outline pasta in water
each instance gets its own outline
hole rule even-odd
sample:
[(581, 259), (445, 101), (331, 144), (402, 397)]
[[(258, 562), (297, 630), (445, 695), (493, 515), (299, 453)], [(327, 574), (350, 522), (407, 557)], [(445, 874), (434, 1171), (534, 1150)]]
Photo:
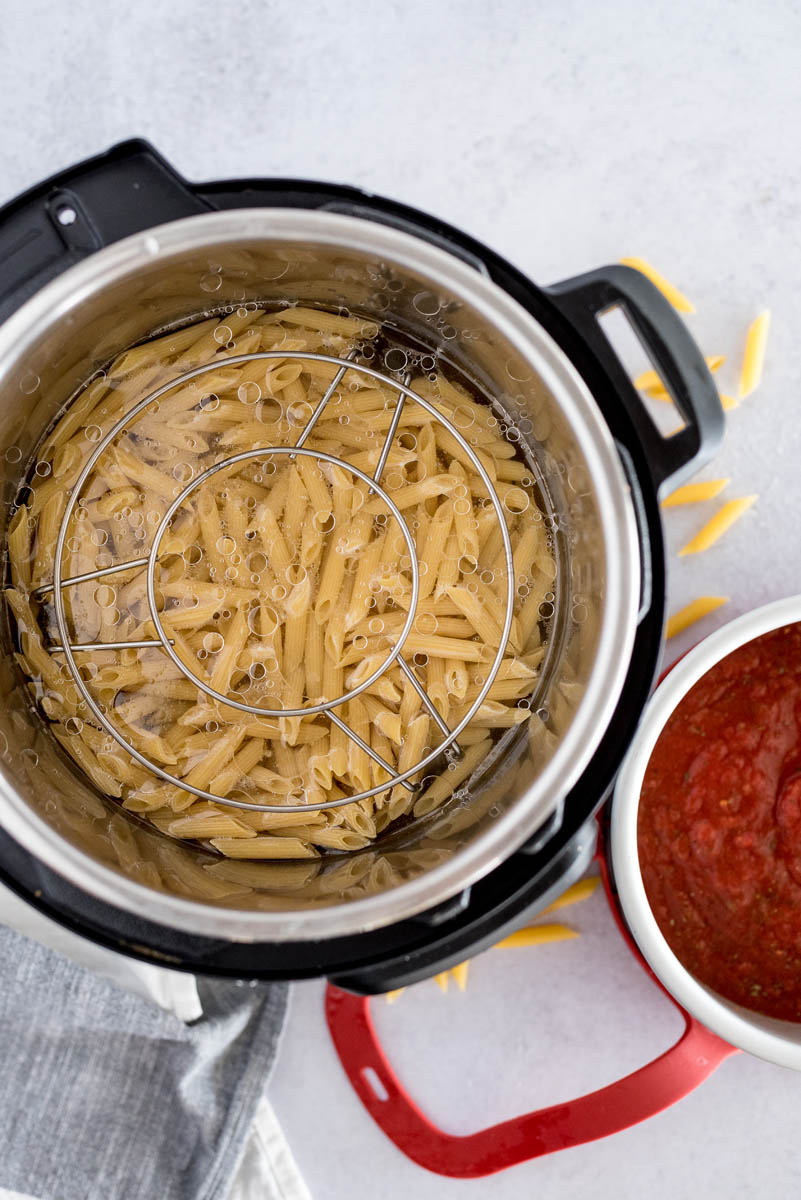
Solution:
[[(198, 840), (230, 859), (310, 859), (324, 852), (359, 850), (400, 818), (432, 811), (478, 768), (499, 734), (528, 720), (554, 597), (556, 563), (530, 470), (489, 406), (409, 351), (407, 385), (431, 406), (430, 411), (371, 375), (301, 355), (375, 357), (377, 328), (362, 319), (299, 306), (268, 313), (250, 306), (156, 337), (125, 352), (68, 406), (42, 444), (8, 534), (11, 580), (6, 595), (18, 632), (18, 659), (37, 703), (64, 750), (101, 791), (170, 837)], [(486, 473), (504, 510), (514, 565), (514, 613), (497, 675), (459, 740), (460, 758), (408, 783), (379, 787), (429, 755), (475, 704), (500, 648), (506, 615), (507, 561), (498, 515), (474, 460), (437, 414), (458, 428)], [(62, 651), (53, 590), (58, 537), (71, 493), (74, 503), (60, 562), (64, 620), (81, 680), (102, 714), (138, 754), (171, 778), (161, 778), (109, 735), (76, 684)], [(149, 602), (147, 557), (160, 528), (152, 595), (164, 645)], [(79, 479), (95, 448), (137, 406), (85, 476)], [(251, 805), (308, 806), (309, 812), (264, 812)], [(419, 564), (417, 604), (413, 606), (412, 554)], [(260, 352), (281, 356), (231, 363), (234, 357)], [(318, 706), (363, 687), (335, 709)], [(168, 387), (179, 374), (205, 367), (190, 380)], [(72, 581), (129, 562), (125, 570)], [(421, 684), (440, 720), (425, 707)], [(389, 661), (400, 638), (403, 658)], [(346, 801), (378, 787), (374, 796)]]

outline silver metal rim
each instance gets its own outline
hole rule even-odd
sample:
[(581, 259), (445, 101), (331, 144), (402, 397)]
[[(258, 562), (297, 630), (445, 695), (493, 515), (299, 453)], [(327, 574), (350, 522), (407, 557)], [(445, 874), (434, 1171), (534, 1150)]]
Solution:
[(305, 242), (382, 257), (461, 298), (484, 316), (530, 363), (543, 384), (557, 399), (583, 456), (594, 487), (605, 534), (606, 602), (594, 668), (575, 716), (554, 755), (527, 793), (477, 839), (440, 865), (389, 892), (340, 905), (288, 914), (222, 909), (148, 889), (86, 855), (40, 818), (4, 778), (0, 783), (0, 820), (13, 838), (77, 886), (113, 906), (187, 932), (242, 941), (314, 940), (376, 929), (433, 907), (493, 870), (537, 829), (579, 778), (604, 733), (619, 698), (633, 646), (638, 605), (640, 559), (635, 517), (626, 479), (609, 430), (587, 386), (567, 356), (535, 319), (499, 287), (452, 255), (413, 236), (369, 220), (344, 215), (292, 209), (247, 209), (189, 217), (121, 241), (76, 265), (36, 294), (0, 328), (0, 383), (4, 364), (23, 356), (56, 321), (78, 310), (86, 298), (123, 277), (135, 274), (157, 255), (168, 261), (191, 250), (262, 240), (288, 243)]

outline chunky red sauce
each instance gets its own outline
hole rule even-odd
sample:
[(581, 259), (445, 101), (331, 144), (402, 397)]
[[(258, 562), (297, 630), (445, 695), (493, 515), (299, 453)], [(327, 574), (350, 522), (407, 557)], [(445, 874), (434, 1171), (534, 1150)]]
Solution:
[(801, 625), (796, 624), (769, 633), (741, 647), (715, 666), (688, 693), (665, 726), (646, 770), (640, 803), (638, 833), (641, 868), (646, 892), (657, 922), (676, 956), (693, 975), (724, 997), (770, 1016), (801, 1022)]

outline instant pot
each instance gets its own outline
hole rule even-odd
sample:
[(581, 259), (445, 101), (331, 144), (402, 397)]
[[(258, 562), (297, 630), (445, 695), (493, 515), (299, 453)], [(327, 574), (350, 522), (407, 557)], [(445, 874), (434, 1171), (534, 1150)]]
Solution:
[[(121, 821), (136, 829), (137, 856), (159, 858), (164, 836), (98, 793), (51, 738), (17, 664), (14, 626), (5, 612), (0, 680), (0, 879), (44, 913), (80, 934), (124, 953), (191, 972), (268, 979), (324, 975), (342, 987), (367, 994), (400, 987), (457, 963), (495, 941), (524, 912), (538, 912), (587, 868), (596, 847), (596, 811), (608, 795), (653, 685), (661, 651), (666, 571), (658, 498), (706, 462), (720, 443), (724, 420), (717, 393), (698, 348), (665, 298), (640, 274), (617, 264), (541, 289), (491, 250), (434, 217), (352, 188), (308, 181), (255, 179), (188, 185), (149, 145), (133, 140), (52, 178), (0, 209), (0, 450), (3, 466), (3, 540), (42, 438), (72, 397), (122, 350), (156, 332), (249, 302), (275, 306), (294, 301), (361, 315), (377, 323), (388, 341), (416, 345), (488, 397), (518, 432), (546, 503), (558, 566), (547, 696), (525, 729), (503, 736), (470, 784), (432, 813), (390, 831), (364, 852), (327, 855), (311, 870), (280, 862), (248, 896), (193, 894), (191, 880), (214, 856), (198, 843), (170, 843), (181, 859), (167, 886), (149, 887), (119, 848)], [(684, 420), (670, 437), (658, 432), (598, 319), (617, 307), (628, 317)]]

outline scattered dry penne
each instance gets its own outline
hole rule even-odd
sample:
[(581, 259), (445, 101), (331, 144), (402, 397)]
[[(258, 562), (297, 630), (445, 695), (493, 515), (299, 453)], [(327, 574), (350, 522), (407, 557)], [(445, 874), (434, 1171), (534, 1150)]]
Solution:
[(727, 502), (703, 528), (679, 552), (680, 557), (701, 552), (711, 547), (755, 502), (757, 495), (750, 495)]
[(729, 602), (727, 597), (703, 596), (695, 599), (678, 611), (670, 616), (666, 624), (666, 638), (671, 638), (678, 635), (691, 625)]
[(667, 496), (661, 503), (661, 507), (668, 508), (689, 504), (702, 502), (716, 497), (723, 491), (730, 481), (727, 477), (719, 479), (692, 483), (681, 486)]
[(762, 376), (770, 322), (770, 312), (766, 309), (751, 324), (747, 332), (745, 349), (741, 371), (738, 392), (740, 398), (747, 397), (758, 387)]
[(625, 257), (620, 260), (621, 264), (634, 268), (647, 277), (662, 293), (677, 310), (684, 313), (690, 314), (696, 311), (694, 306), (681, 292), (646, 260), (639, 257)]

